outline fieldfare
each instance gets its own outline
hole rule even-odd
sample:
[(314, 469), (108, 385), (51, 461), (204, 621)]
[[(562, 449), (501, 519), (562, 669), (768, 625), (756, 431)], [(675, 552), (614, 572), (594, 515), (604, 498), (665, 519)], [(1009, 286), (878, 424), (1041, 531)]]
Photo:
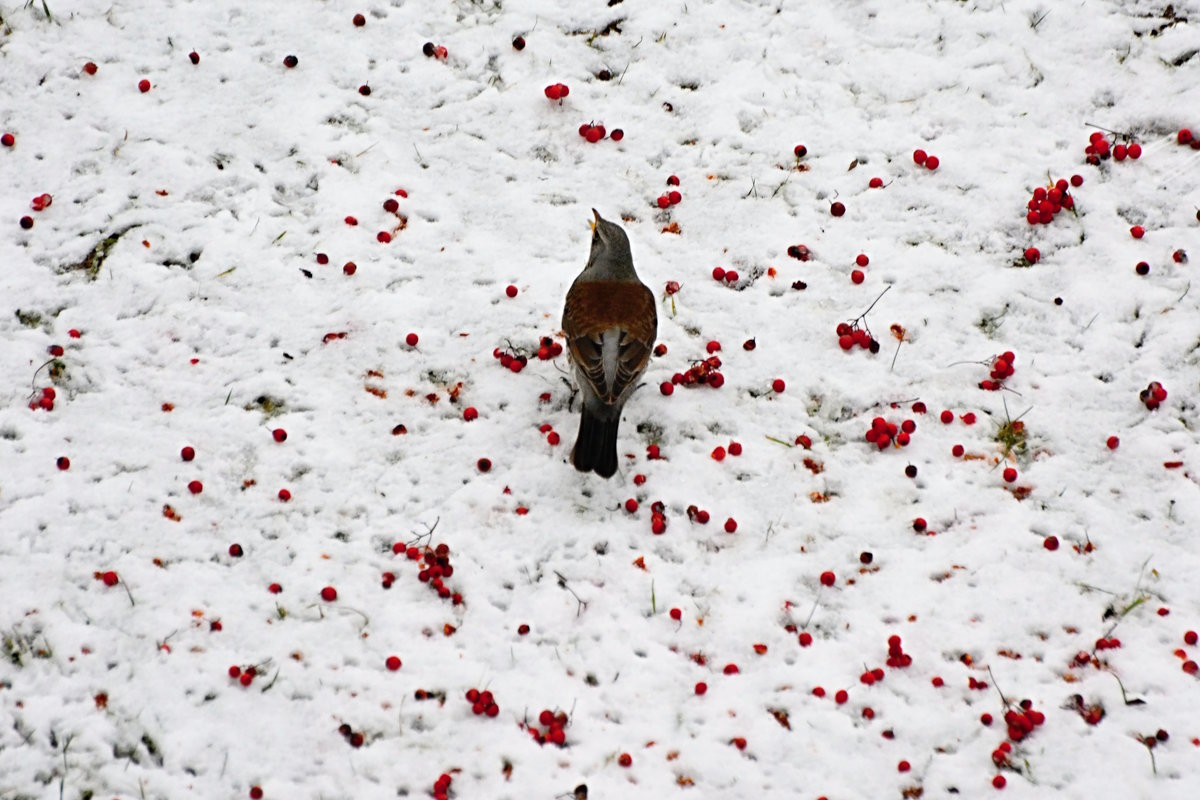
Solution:
[(646, 368), (655, 342), (657, 327), (656, 300), (650, 289), (639, 280), (633, 265), (628, 237), (621, 227), (604, 219), (593, 209), (595, 220), (589, 260), (567, 292), (562, 323), (582, 400), (580, 428), (572, 453), (572, 463), (581, 472), (593, 471), (604, 478), (611, 477), (617, 470), (617, 435), (622, 409)]

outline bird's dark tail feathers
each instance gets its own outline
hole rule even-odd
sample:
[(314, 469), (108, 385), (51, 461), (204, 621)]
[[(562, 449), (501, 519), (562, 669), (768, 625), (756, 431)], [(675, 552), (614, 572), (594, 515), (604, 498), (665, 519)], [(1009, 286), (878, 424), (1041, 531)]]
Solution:
[(610, 417), (601, 416), (593, 413), (585, 403), (582, 408), (579, 432), (572, 453), (572, 464), (581, 472), (593, 471), (598, 475), (605, 478), (611, 477), (617, 471), (617, 436), (620, 419), (619, 410)]

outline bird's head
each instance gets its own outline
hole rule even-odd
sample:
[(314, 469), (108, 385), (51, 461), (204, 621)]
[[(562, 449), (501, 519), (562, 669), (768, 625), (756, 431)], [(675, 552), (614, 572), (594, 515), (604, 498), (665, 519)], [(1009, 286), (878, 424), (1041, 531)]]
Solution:
[(610, 274), (614, 277), (636, 277), (633, 266), (629, 240), (624, 230), (618, 225), (603, 218), (597, 210), (593, 209), (594, 219), (591, 224), (593, 232), (588, 268)]

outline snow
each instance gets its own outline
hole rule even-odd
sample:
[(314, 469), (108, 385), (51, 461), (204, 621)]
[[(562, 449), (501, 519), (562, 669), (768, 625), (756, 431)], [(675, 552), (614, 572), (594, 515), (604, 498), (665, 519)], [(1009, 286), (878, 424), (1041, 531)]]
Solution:
[[(0, 797), (173, 797), (368, 798), (429, 795), (443, 772), (455, 797), (564, 797), (584, 783), (593, 797), (825, 797), (1194, 798), (1200, 790), (1200, 693), (1184, 631), (1200, 629), (1196, 292), (1176, 249), (1199, 256), (1200, 153), (1175, 142), (1179, 128), (1200, 129), (1196, 3), (1101, 2), (613, 3), (211, 3), (54, 1), (0, 9), (0, 126), (17, 140), (0, 151), (4, 180), (0, 328)], [(591, 207), (627, 228), (640, 277), (659, 295), (671, 279), (683, 287), (659, 307), (660, 356), (627, 406), (620, 438), (623, 467), (610, 482), (575, 472), (566, 461), (577, 423), (565, 358), (532, 358), (540, 337), (557, 335), (564, 292), (587, 258)], [(459, 606), (425, 586), (395, 543), (449, 545)], [(1024, 207), (1035, 187), (1079, 173), (1075, 211), (1030, 227)], [(1046, 714), (1001, 770), (991, 758), (1006, 736), (1003, 697)], [(1096, 126), (1135, 135), (1141, 159), (1085, 165), (1083, 149)], [(700, 358), (719, 340), (724, 386), (657, 388)], [(917, 422), (910, 446), (880, 451), (863, 438), (875, 416)], [(566, 748), (536, 744), (527, 730), (544, 707), (570, 714)], [(841, 351), (835, 329), (877, 302), (866, 318), (882, 349)], [(1015, 373), (997, 393), (976, 388), (1001, 352), (1015, 353)], [(472, 687), (493, 691), (500, 714), (476, 717), (463, 695)], [(1027, 446), (1008, 457), (996, 434), (1019, 417)], [(72, 266), (119, 233), (94, 279)], [(626, 134), (589, 145), (576, 130), (592, 121)], [(495, 347), (532, 355), (520, 374), (501, 367)], [(1169, 396), (1149, 412), (1137, 394), (1157, 379)], [(680, 177), (681, 204), (658, 210), (668, 175)], [(248, 688), (228, 676), (230, 665), (263, 669)], [(913, 664), (884, 667), (893, 634)], [(1106, 713), (1094, 726), (1074, 707), (1074, 694)], [(653, 502), (665, 503), (666, 533), (650, 533)], [(861, 286), (848, 279), (858, 252), (871, 259)], [(912, 163), (918, 146), (941, 159), (935, 172)], [(734, 441), (745, 451), (717, 463), (709, 453)], [(735, 286), (712, 280), (716, 265), (740, 273)], [(571, 88), (561, 105), (542, 92), (557, 81)], [(421, 54), (426, 40), (448, 48), (446, 61)], [(53, 411), (28, 408), (52, 385)], [(711, 512), (706, 526), (688, 520), (688, 505)], [(786, 252), (802, 242), (814, 255), (802, 264)], [(357, 749), (338, 730), (344, 723), (365, 737)], [(1017, 265), (1029, 245), (1042, 251), (1035, 266)], [(859, 675), (878, 666), (886, 678), (867, 687)], [(1139, 738), (1169, 732), (1151, 753)]]

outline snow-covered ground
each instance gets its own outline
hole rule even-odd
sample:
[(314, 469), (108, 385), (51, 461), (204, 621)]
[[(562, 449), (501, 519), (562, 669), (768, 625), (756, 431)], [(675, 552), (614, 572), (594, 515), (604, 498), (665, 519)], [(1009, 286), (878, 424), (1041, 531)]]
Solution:
[[(1191, 798), (1200, 795), (1200, 684), (1183, 667), (1199, 658), (1200, 530), (1200, 294), (1191, 286), (1200, 252), (1200, 151), (1176, 143), (1179, 128), (1200, 129), (1200, 7), (1194, 2), (685, 2), (228, 2), (39, 0), (0, 6), (0, 151), (0, 643), (0, 797), (22, 798), (300, 798), (430, 797), (444, 772), (456, 798), (656, 798)], [(640, 276), (658, 295), (662, 345), (624, 415), (617, 477), (578, 475), (566, 461), (577, 425), (565, 356), (536, 359), (540, 337), (558, 336), (563, 294), (586, 260), (592, 207), (627, 228)], [(1025, 221), (1033, 190), (1079, 174), (1074, 204), (1045, 226)], [(1084, 163), (1089, 136), (1101, 128), (1133, 137), (1141, 158)], [(448, 545), (452, 602), (418, 579), (423, 547)], [(874, 417), (916, 422), (909, 446), (880, 449), (864, 439)], [(717, 341), (724, 385), (659, 387), (709, 355)], [(881, 348), (842, 350), (836, 330), (880, 298), (865, 319)], [(564, 747), (534, 741), (543, 708), (568, 715)], [(1040, 725), (1010, 739), (1004, 707), (1027, 698)], [(1016, 357), (1000, 391), (978, 388), (1006, 350)], [(491, 691), (499, 713), (474, 715), (469, 690)], [(578, 132), (590, 122), (625, 134), (590, 144)], [(1138, 397), (1154, 380), (1169, 394), (1153, 412)], [(530, 356), (520, 373), (501, 366), (495, 349)], [(654, 502), (664, 503), (665, 533), (651, 533)], [(934, 171), (913, 162), (918, 147), (941, 161)], [(682, 202), (660, 210), (655, 200), (674, 188)], [(560, 103), (543, 92), (558, 82), (571, 90)], [(228, 672), (257, 667), (248, 687)]]

